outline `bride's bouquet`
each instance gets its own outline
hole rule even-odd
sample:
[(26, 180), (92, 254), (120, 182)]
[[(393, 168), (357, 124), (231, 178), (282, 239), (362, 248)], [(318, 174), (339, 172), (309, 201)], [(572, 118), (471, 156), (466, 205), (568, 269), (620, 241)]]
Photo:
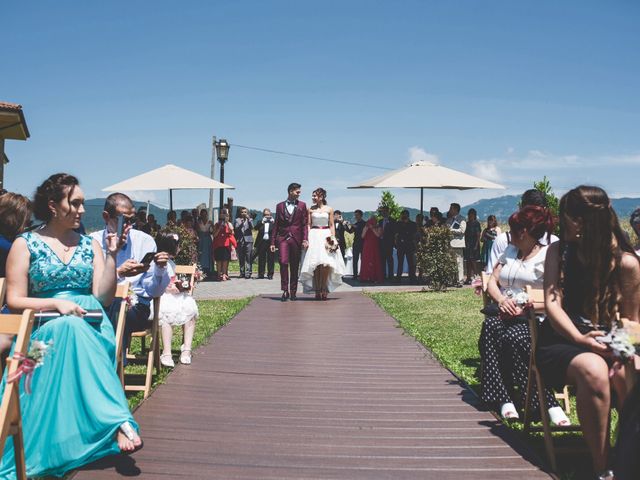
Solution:
[(332, 235), (326, 237), (325, 247), (328, 253), (333, 253), (337, 251), (339, 247), (336, 237)]

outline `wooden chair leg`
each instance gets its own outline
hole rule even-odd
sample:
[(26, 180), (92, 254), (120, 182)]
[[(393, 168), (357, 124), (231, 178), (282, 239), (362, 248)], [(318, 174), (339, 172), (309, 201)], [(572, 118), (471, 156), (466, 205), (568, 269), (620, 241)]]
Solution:
[(534, 380), (532, 372), (534, 367), (530, 365), (529, 370), (528, 377), (526, 394), (525, 399), (524, 424), (524, 433), (528, 434), (531, 426), (532, 420), (532, 403), (533, 384)]
[(539, 394), (540, 413), (543, 426), (545, 448), (551, 468), (553, 472), (557, 472), (557, 465), (552, 435), (551, 436), (550, 420), (544, 395), (545, 387), (539, 372), (538, 372), (536, 368), (535, 373), (536, 381)]
[(22, 423), (23, 422), (19, 421), (16, 426), (16, 431), (13, 436), (14, 449), (14, 453), (16, 468), (16, 476), (17, 480), (27, 480), (26, 470), (26, 466), (24, 450), (23, 444), (24, 446), (22, 427)]

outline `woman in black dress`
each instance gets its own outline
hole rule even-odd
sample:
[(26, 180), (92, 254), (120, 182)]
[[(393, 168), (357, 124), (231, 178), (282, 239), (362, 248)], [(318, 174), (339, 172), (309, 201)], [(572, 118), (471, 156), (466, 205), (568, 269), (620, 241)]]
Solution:
[[(595, 473), (603, 472), (607, 466), (609, 445), (609, 413), (612, 400), (611, 391), (615, 390), (618, 408), (623, 404), (625, 397), (624, 369), (620, 364), (614, 365), (610, 348), (597, 340), (614, 324), (617, 314), (632, 321), (639, 321), (640, 301), (640, 261), (624, 235), (606, 192), (598, 187), (580, 186), (570, 191), (562, 197), (560, 204), (560, 241), (551, 245), (546, 258), (544, 283), (545, 293), (545, 307), (549, 321), (543, 323), (537, 355), (538, 365), (547, 385), (557, 388), (570, 384), (576, 386), (577, 410), (584, 436), (590, 450)], [(605, 472), (600, 478), (612, 478), (611, 472)]]

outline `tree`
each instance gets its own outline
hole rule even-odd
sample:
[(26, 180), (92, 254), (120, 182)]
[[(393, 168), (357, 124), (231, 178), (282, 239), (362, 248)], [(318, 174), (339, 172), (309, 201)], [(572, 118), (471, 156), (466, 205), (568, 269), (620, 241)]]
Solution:
[(434, 226), (426, 230), (423, 238), (418, 247), (417, 258), (419, 268), (426, 279), (427, 285), (436, 291), (443, 291), (449, 286), (457, 283), (458, 268), (456, 260), (450, 245), (452, 238), (451, 230), (446, 226)]
[(382, 194), (381, 200), (379, 203), (378, 208), (387, 207), (389, 208), (390, 218), (394, 220), (399, 220), (401, 212), (403, 208), (399, 205), (395, 199), (394, 195), (389, 191), (383, 191)]

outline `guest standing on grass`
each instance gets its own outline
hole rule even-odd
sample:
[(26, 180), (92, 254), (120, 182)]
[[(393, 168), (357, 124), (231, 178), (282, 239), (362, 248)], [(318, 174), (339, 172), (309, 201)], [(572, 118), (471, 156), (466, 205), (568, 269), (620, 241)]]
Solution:
[(384, 282), (383, 264), (381, 259), (380, 246), (381, 227), (377, 224), (375, 215), (372, 215), (366, 223), (362, 233), (363, 243), (360, 273), (360, 282), (367, 282), (380, 283)]
[(460, 205), (457, 203), (451, 203), (447, 216), (446, 224), (451, 231), (453, 237), (450, 243), (455, 256), (458, 269), (457, 278), (458, 286), (461, 286), (464, 278), (464, 256), (465, 240), (466, 220), (460, 213)]
[(363, 240), (362, 233), (366, 222), (363, 219), (363, 214), (362, 210), (357, 209), (354, 213), (355, 222), (346, 227), (348, 232), (354, 234), (353, 239), (352, 252), (353, 256), (352, 260), (353, 264), (353, 278), (358, 279), (358, 272), (359, 264), (363, 247)]
[(250, 216), (247, 208), (241, 208), (239, 213), (240, 215), (235, 221), (234, 230), (237, 246), (237, 254), (239, 262), (239, 267), (240, 271), (239, 278), (250, 279), (252, 274), (253, 250), (253, 221)]
[(390, 212), (389, 207), (385, 206), (379, 207), (379, 212), (382, 218), (378, 221), (379, 231), (379, 244), (381, 263), (384, 278), (392, 281), (395, 275), (393, 254), (395, 239), (395, 228), (396, 222), (390, 216)]
[(161, 330), (163, 348), (160, 357), (161, 364), (171, 368), (175, 366), (171, 353), (173, 328), (177, 326), (182, 327), (183, 339), (180, 351), (180, 363), (187, 365), (191, 364), (192, 354), (192, 343), (197, 319), (199, 314), (197, 305), (189, 291), (190, 287), (189, 283), (190, 279), (184, 281), (176, 275), (175, 257), (179, 254), (179, 238), (177, 234), (168, 232), (161, 232), (156, 239), (158, 249), (168, 253), (170, 259), (167, 268), (171, 280), (161, 298), (160, 304), (159, 323)]
[(487, 227), (483, 231), (481, 235), (482, 246), (481, 253), (481, 258), (482, 268), (486, 268), (494, 241), (495, 241), (496, 237), (502, 233), (500, 227), (498, 227), (497, 220), (495, 215), (489, 215), (487, 218)]
[(417, 246), (416, 242), (417, 228), (416, 223), (410, 220), (409, 214), (409, 210), (402, 210), (400, 219), (396, 224), (395, 244), (397, 253), (397, 259), (398, 263), (396, 281), (399, 283), (402, 277), (404, 266), (405, 257), (408, 265), (408, 273), (409, 279), (412, 284), (416, 283), (416, 254)]
[[(63, 476), (68, 472), (104, 457), (122, 452), (131, 452), (141, 447), (142, 443), (116, 371), (114, 330), (103, 308), (112, 302), (116, 287), (116, 256), (122, 244), (113, 232), (105, 236), (106, 253), (102, 251), (100, 243), (87, 236), (76, 233), (84, 212), (84, 195), (75, 177), (62, 173), (51, 176), (38, 187), (34, 201), (34, 216), (46, 224), (40, 230), (23, 234), (15, 240), (7, 262), (7, 303), (12, 310), (53, 311), (60, 316), (44, 317), (35, 322), (30, 340), (53, 344), (42, 365), (33, 372), (31, 394), (24, 391), (25, 381), (19, 384), (27, 477)], [(6, 443), (0, 468), (0, 478), (16, 479), (13, 440), (10, 436)], [(103, 315), (98, 318), (84, 317), (88, 310), (96, 310)], [(0, 387), (4, 392), (6, 377)]]
[(346, 248), (346, 244), (345, 233), (347, 230), (345, 221), (340, 210), (335, 210), (334, 215), (335, 235), (338, 242), (339, 247), (341, 255), (343, 258), (343, 262), (346, 261), (345, 256)]
[(610, 347), (599, 340), (617, 321), (617, 316), (636, 322), (640, 321), (640, 261), (621, 228), (608, 196), (600, 187), (580, 186), (569, 191), (560, 199), (560, 241), (550, 245), (545, 266), (545, 306), (548, 317), (541, 330), (537, 354), (538, 367), (547, 385), (557, 389), (566, 384), (575, 386), (577, 410), (583, 434), (590, 451), (595, 473), (606, 479), (615, 478), (607, 469), (609, 465), (610, 426), (609, 417), (614, 400), (618, 409), (622, 408), (627, 394), (624, 366), (614, 360)]
[(200, 210), (196, 226), (196, 230), (198, 237), (198, 261), (205, 275), (210, 275), (212, 266), (212, 260), (211, 256), (212, 252), (212, 242), (213, 224), (209, 218), (207, 209), (204, 208)]
[(265, 276), (265, 266), (268, 280), (273, 279), (274, 273), (274, 263), (275, 255), (270, 249), (271, 241), (274, 234), (274, 227), (275, 223), (270, 210), (266, 207), (263, 211), (263, 215), (262, 219), (254, 228), (257, 232), (254, 249), (258, 257), (258, 278), (262, 280)]
[(477, 213), (475, 209), (471, 208), (468, 212), (467, 222), (464, 236), (465, 240), (464, 257), (467, 269), (467, 275), (465, 284), (470, 285), (473, 278), (478, 274), (478, 262), (480, 259), (480, 245), (481, 227), (480, 223), (477, 219)]
[(229, 214), (228, 209), (222, 209), (220, 213), (219, 220), (215, 224), (213, 230), (213, 251), (216, 264), (216, 269), (219, 281), (225, 281), (229, 280), (228, 272), (228, 268), (231, 257), (231, 250), (237, 246), (237, 243), (234, 234), (234, 229), (228, 218)]

